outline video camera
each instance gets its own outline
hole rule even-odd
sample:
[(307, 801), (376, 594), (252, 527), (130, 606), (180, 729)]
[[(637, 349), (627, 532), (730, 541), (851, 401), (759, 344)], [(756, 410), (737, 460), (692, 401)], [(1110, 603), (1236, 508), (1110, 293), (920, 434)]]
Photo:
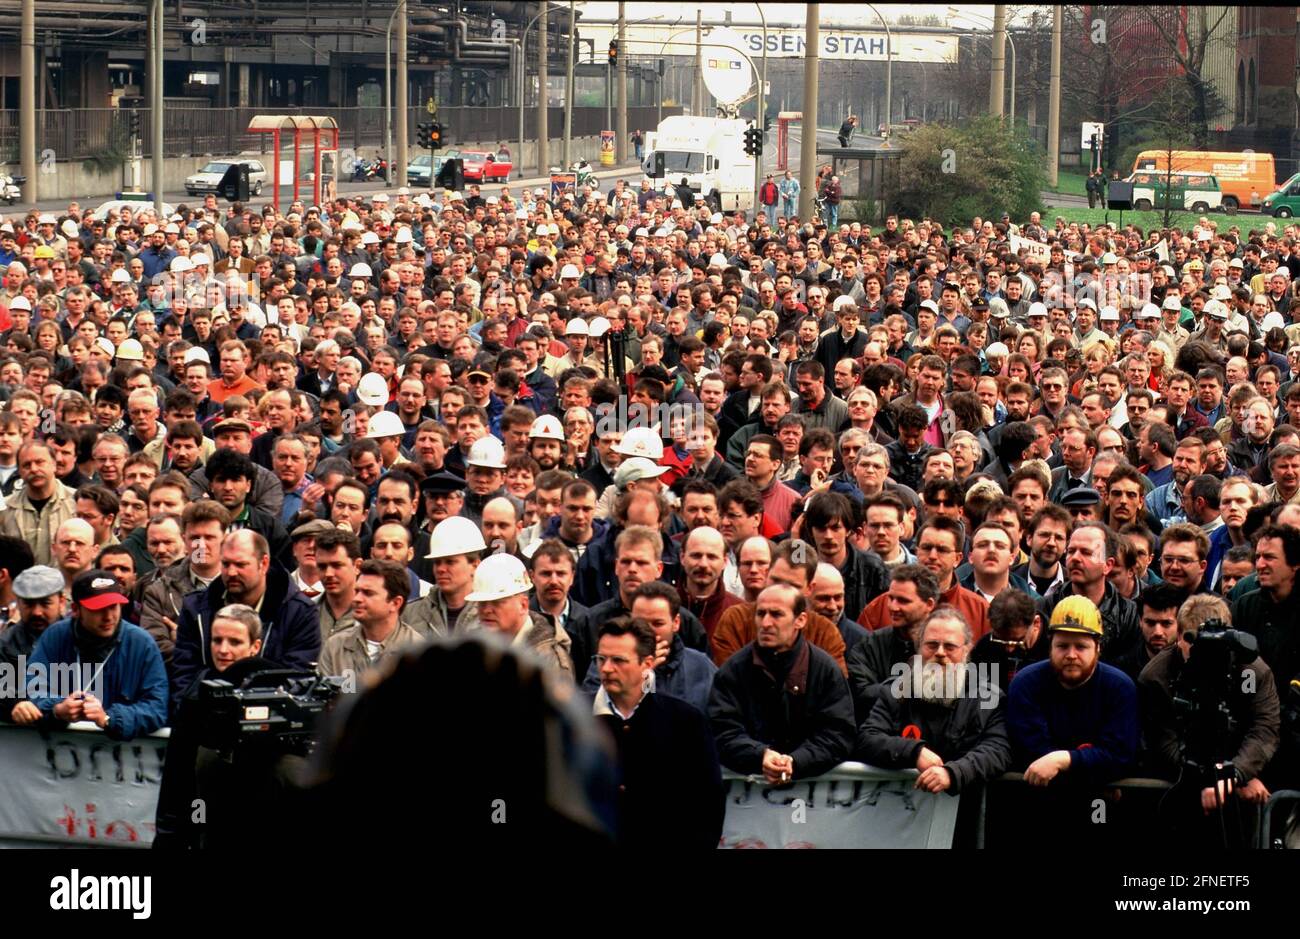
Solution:
[(1253, 635), (1231, 627), (1219, 619), (1209, 619), (1196, 630), (1187, 630), (1182, 637), (1191, 647), (1187, 662), (1174, 687), (1174, 709), (1185, 728), (1183, 761), (1186, 766), (1208, 776), (1221, 775), (1216, 767), (1220, 762), (1229, 765), (1235, 753), (1237, 720), (1231, 705), (1240, 695), (1241, 669), (1258, 659), (1258, 643)]
[(271, 670), (251, 674), (237, 686), (220, 678), (201, 681), (199, 698), (202, 721), (201, 745), (222, 752), (230, 752), (246, 746), (264, 746), (281, 752), (305, 755), (311, 751), (318, 720), (344, 689), (344, 677), (321, 677), (314, 673), (291, 670)]

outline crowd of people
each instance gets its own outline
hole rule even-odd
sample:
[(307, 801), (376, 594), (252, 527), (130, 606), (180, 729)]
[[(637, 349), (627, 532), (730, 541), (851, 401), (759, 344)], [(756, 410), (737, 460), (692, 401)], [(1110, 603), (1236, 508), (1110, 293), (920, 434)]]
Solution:
[[(954, 226), (889, 217), (882, 227), (720, 212), (621, 178), (605, 191), (393, 192), (276, 209), (204, 202), (159, 219), (149, 211), (30, 213), (0, 224), (0, 603), (0, 664), (29, 674), (0, 704), (4, 719), (42, 727), (89, 720), (120, 741), (173, 726), (157, 837), (190, 846), (204, 837), (188, 819), (194, 752), (176, 740), (205, 680), (282, 667), (379, 683), (407, 655), (443, 638), (485, 636), (510, 645), (606, 726), (619, 772), (615, 836), (717, 845), (722, 825), (722, 768), (776, 785), (819, 776), (847, 759), (917, 772), (918, 789), (958, 795), (1014, 770), (1044, 796), (1044, 811), (1086, 822), (1085, 794), (1126, 775), (1168, 779), (1188, 838), (1244, 826), (1275, 790), (1300, 788), (1294, 680), (1300, 677), (1300, 307), (1295, 229), (1201, 221), (1193, 231), (1152, 232), (1003, 216)], [(1213, 620), (1253, 636), (1259, 657), (1240, 655), (1252, 679), (1210, 689), (1197, 632)], [(1221, 693), (1234, 719), (1208, 744), (1186, 696)], [(30, 676), (75, 663), (77, 686), (57, 689)], [(671, 416), (649, 426), (625, 422), (629, 406)]]

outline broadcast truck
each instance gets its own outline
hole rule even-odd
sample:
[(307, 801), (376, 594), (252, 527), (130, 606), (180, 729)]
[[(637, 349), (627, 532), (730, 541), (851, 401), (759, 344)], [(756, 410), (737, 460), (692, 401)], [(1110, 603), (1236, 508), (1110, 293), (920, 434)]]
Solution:
[(743, 134), (749, 125), (745, 120), (692, 116), (670, 116), (662, 121), (656, 131), (647, 133), (642, 165), (645, 174), (657, 179), (658, 155), (662, 154), (662, 184), (679, 187), (684, 176), (692, 190), (715, 211), (732, 212), (739, 210), (748, 212), (754, 209), (754, 157), (745, 154)]

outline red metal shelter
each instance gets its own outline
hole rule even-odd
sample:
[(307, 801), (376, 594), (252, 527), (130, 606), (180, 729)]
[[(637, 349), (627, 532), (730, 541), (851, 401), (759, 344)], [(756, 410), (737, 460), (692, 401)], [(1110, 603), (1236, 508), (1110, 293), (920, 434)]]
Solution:
[[(320, 205), (322, 186), (321, 155), (338, 151), (339, 131), (337, 123), (333, 117), (310, 115), (260, 115), (253, 118), (248, 128), (248, 133), (268, 133), (272, 135), (273, 204), (276, 210), (280, 209), (281, 165), (281, 148), (286, 132), (292, 132), (293, 156), (293, 200), (300, 200), (300, 186), (303, 176), (301, 169), (301, 158), (304, 145), (311, 146), (311, 178), (313, 186), (313, 203)], [(324, 180), (327, 186), (332, 180)]]

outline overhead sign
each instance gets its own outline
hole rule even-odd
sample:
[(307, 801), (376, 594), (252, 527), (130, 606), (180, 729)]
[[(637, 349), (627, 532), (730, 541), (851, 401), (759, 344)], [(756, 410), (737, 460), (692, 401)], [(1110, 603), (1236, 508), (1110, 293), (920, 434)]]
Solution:
[(746, 96), (753, 85), (754, 75), (744, 55), (739, 51), (743, 46), (743, 39), (728, 27), (714, 27), (708, 33), (701, 54), (703, 81), (709, 92), (721, 104), (732, 104)]
[[(820, 34), (820, 58), (845, 61), (886, 61), (886, 35), (882, 29), (861, 29), (823, 25)], [(959, 38), (955, 35), (894, 31), (890, 45), (893, 62), (953, 63), (957, 61)], [(627, 29), (631, 55), (658, 55), (660, 44), (668, 42), (663, 55), (690, 56), (695, 55), (693, 28), (643, 23)], [(789, 28), (769, 27), (766, 34), (767, 58), (803, 58), (806, 51), (804, 27)], [(731, 26), (741, 40), (741, 48), (757, 61), (764, 51), (764, 32), (760, 26)], [(616, 37), (616, 28), (613, 24), (588, 23), (578, 26), (582, 40), (592, 40), (597, 48), (602, 48)], [(706, 58), (711, 50), (706, 47), (704, 51)]]
[(1081, 147), (1084, 149), (1092, 149), (1092, 142), (1094, 135), (1100, 145), (1102, 141), (1104, 133), (1104, 123), (1096, 122), (1083, 122), (1081, 134)]

